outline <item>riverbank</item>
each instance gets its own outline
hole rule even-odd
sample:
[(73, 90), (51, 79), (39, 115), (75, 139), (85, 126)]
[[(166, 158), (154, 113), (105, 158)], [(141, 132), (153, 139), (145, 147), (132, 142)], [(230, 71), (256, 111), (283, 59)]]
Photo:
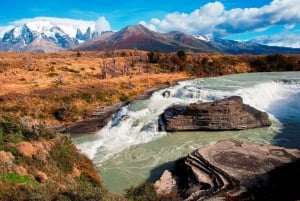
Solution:
[[(143, 51), (121, 50), (116, 52), (82, 52), (79, 56), (74, 52), (67, 52), (43, 54), (37, 53), (0, 53), (0, 112), (21, 119), (24, 123), (35, 125), (41, 124), (47, 127), (61, 128), (63, 126), (67, 126), (75, 122), (80, 122), (93, 117), (93, 111), (122, 102), (138, 99), (141, 95), (153, 90), (170, 86), (179, 80), (197, 77), (217, 76), (227, 74), (273, 70), (277, 71), (286, 70), (300, 70), (299, 55), (292, 55), (284, 56), (280, 55), (268, 56), (200, 54), (188, 53), (184, 60), (171, 60), (176, 57), (176, 53), (160, 53), (160, 59), (155, 63), (150, 63), (147, 58), (147, 52)], [(281, 68), (286, 65), (288, 69)], [(265, 65), (266, 60), (269, 64)]]
[[(116, 114), (116, 118), (103, 129), (94, 135), (81, 137), (75, 140), (76, 145), (86, 154), (93, 159), (94, 163), (101, 174), (105, 185), (114, 193), (122, 194), (123, 190), (131, 185), (135, 185), (141, 182), (146, 181), (152, 182), (160, 176), (164, 169), (171, 168), (172, 162), (186, 155), (197, 148), (211, 144), (223, 139), (233, 139), (268, 144), (272, 143), (281, 146), (289, 148), (296, 148), (300, 143), (297, 132), (299, 130), (296, 116), (300, 115), (297, 109), (299, 93), (296, 91), (299, 89), (298, 80), (299, 72), (285, 72), (283, 73), (252, 73), (231, 75), (193, 80), (182, 82), (178, 85), (167, 89), (172, 96), (165, 98), (161, 95), (165, 90), (157, 91), (148, 99), (135, 102), (128, 107), (126, 107)], [(270, 115), (272, 123), (271, 127), (259, 128), (239, 131), (205, 132), (181, 132), (169, 133), (157, 131), (158, 127), (158, 117), (171, 105), (175, 103), (184, 104), (195, 102), (202, 100), (205, 102), (222, 99), (222, 98), (237, 95), (243, 97), (245, 103), (266, 112)]]

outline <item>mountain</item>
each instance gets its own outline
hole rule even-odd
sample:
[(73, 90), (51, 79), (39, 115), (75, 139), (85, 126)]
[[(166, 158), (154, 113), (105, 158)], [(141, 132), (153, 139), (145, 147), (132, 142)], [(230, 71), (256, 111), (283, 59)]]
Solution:
[(85, 42), (98, 34), (95, 32), (92, 33), (90, 28), (88, 28), (86, 33), (82, 34), (78, 28), (77, 31), (76, 37), (73, 37), (67, 34), (63, 29), (58, 26), (54, 25), (47, 21), (36, 21), (27, 23), (20, 26), (13, 27), (12, 29), (4, 33), (3, 37), (0, 41), (0, 51), (15, 51), (38, 52), (55, 52), (74, 48), (81, 42)]
[(168, 33), (158, 33), (147, 28), (142, 25), (128, 26), (116, 32), (105, 32), (100, 34), (93, 30), (89, 26), (84, 34), (79, 28), (74, 27), (70, 28), (62, 27), (52, 24), (45, 20), (40, 20), (26, 23), (20, 26), (14, 27), (5, 33), (0, 41), (0, 51), (16, 51), (39, 52), (54, 52), (66, 50), (95, 51), (121, 49), (135, 49), (149, 51), (172, 52), (183, 50), (187, 51), (208, 53), (251, 54), (272, 54), (276, 53), (285, 54), (291, 54), (300, 53), (300, 49), (296, 48), (280, 47), (263, 45), (251, 42), (242, 42), (217, 38), (210, 36), (192, 36), (181, 32), (175, 31)]
[(134, 49), (150, 51), (171, 52), (182, 50), (195, 52), (218, 53), (241, 54), (245, 53), (252, 54), (274, 54), (272, 53), (291, 54), (300, 53), (300, 49), (284, 47), (279, 47), (263, 45), (249, 42), (242, 42), (217, 38), (209, 36), (198, 36), (196, 37), (175, 31), (168, 33), (160, 33), (152, 31), (141, 25), (134, 26), (128, 26), (117, 32), (109, 32), (101, 35), (85, 43), (80, 44), (75, 50), (90, 51), (104, 50), (125, 49)]
[(258, 44), (256, 43), (243, 41), (243, 42), (231, 40), (227, 40), (218, 38), (209, 38), (208, 43), (221, 52), (232, 54), (274, 54), (278, 53), (283, 54), (296, 54), (300, 53), (300, 49), (298, 48), (281, 47), (275, 46), (270, 46)]
[(165, 34), (155, 32), (148, 29), (142, 25), (137, 25), (135, 26), (128, 26), (121, 30), (115, 33), (111, 32), (105, 33), (85, 43), (79, 45), (75, 50), (90, 51), (103, 50), (126, 49), (134, 49), (150, 51), (172, 52), (180, 50), (184, 50), (196, 52), (204, 52), (209, 53), (218, 52), (218, 50), (206, 42), (198, 39), (192, 36), (179, 32), (172, 32)]

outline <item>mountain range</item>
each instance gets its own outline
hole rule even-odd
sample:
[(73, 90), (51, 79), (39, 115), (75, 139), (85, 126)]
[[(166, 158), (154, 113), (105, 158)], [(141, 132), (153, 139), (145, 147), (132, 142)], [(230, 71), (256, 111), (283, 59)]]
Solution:
[(0, 40), (0, 51), (17, 52), (21, 51), (24, 52), (56, 52), (65, 50), (72, 49), (79, 45), (80, 43), (85, 42), (98, 35), (98, 32), (91, 32), (91, 28), (88, 28), (84, 34), (82, 33), (80, 29), (76, 29), (76, 35), (77, 36), (73, 37), (66, 33), (63, 29), (58, 26), (54, 25), (47, 21), (34, 21), (18, 26), (14, 27), (10, 30), (4, 33), (3, 37)]
[(158, 33), (147, 28), (142, 25), (128, 26), (116, 32), (105, 32), (100, 34), (89, 27), (84, 33), (79, 29), (76, 30), (76, 35), (72, 36), (68, 34), (61, 28), (46, 21), (36, 21), (24, 24), (21, 26), (17, 26), (6, 32), (0, 40), (0, 51), (7, 51), (46, 52), (54, 52), (67, 50), (86, 51), (96, 51), (122, 49), (135, 49), (148, 51), (171, 52), (182, 50), (195, 52), (212, 53), (222, 53), (239, 54), (243, 53), (254, 54), (271, 54), (275, 53), (290, 54), (300, 53), (300, 48), (295, 48), (268, 46), (250, 42), (242, 42), (211, 37), (201, 36), (193, 36), (181, 32), (175, 31), (167, 33)]

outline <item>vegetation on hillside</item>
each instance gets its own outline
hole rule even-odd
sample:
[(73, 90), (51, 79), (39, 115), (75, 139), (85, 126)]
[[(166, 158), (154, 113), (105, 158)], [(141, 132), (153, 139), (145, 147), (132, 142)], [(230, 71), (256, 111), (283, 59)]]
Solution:
[(111, 196), (103, 186), (100, 178), (95, 170), (92, 162), (85, 156), (79, 153), (68, 136), (62, 136), (52, 131), (42, 128), (28, 128), (20, 122), (8, 116), (0, 115), (0, 200), (6, 201), (15, 200), (42, 200), (40, 201), (50, 200), (119, 200), (115, 197)]

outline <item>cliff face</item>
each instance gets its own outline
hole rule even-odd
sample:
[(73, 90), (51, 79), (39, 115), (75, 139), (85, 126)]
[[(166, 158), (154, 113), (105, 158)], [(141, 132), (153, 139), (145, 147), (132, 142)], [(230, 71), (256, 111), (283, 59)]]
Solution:
[(251, 200), (293, 200), (300, 197), (299, 189), (294, 187), (292, 182), (299, 180), (299, 170), (300, 165), (299, 160), (300, 154), (299, 150), (286, 149), (282, 147), (230, 140), (224, 140), (212, 145), (198, 149), (191, 153), (185, 158), (177, 161), (174, 169), (168, 174), (164, 173), (160, 180), (156, 184), (157, 191), (160, 192), (167, 189), (177, 190), (184, 200), (192, 201), (197, 200), (204, 200), (213, 197), (217, 197), (221, 200), (250, 200), (246, 198), (252, 196)]
[(169, 108), (163, 113), (162, 117), (165, 127), (167, 131), (190, 131), (213, 130), (239, 130), (266, 126), (270, 126), (271, 124), (266, 113), (259, 111), (252, 107), (244, 104), (241, 97), (236, 96), (214, 102), (210, 102), (202, 103), (202, 102), (190, 104), (189, 106), (173, 106)]

